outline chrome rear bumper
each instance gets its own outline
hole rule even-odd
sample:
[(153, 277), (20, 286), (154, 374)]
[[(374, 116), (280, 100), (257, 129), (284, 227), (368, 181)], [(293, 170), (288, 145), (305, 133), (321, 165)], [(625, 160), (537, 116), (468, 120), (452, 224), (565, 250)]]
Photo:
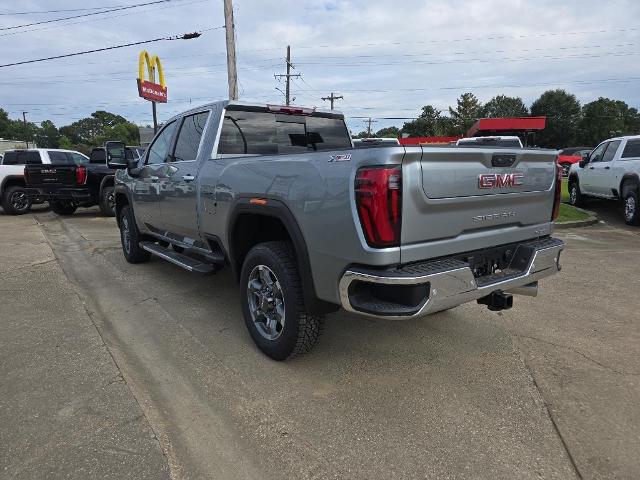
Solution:
[[(560, 271), (559, 256), (564, 247), (563, 241), (552, 238), (546, 238), (522, 243), (517, 245), (512, 268), (484, 277), (474, 278), (473, 271), (468, 263), (457, 259), (445, 259), (422, 262), (386, 270), (375, 270), (364, 268), (354, 268), (346, 270), (339, 283), (339, 290), (342, 307), (347, 311), (387, 319), (404, 319), (417, 317), (448, 309), (464, 303), (479, 299), (499, 290), (505, 292), (514, 291)], [(374, 301), (364, 306), (356, 301), (355, 287), (359, 283), (385, 285), (424, 285), (424, 297), (416, 306), (400, 308), (395, 314), (391, 303), (383, 301), (378, 302)]]

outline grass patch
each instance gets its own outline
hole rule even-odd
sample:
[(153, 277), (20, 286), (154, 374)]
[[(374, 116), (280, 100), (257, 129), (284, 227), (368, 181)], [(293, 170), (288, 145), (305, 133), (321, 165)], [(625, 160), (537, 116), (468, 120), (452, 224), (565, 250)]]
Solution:
[(586, 220), (591, 217), (590, 215), (576, 208), (561, 202), (560, 207), (559, 218), (555, 221), (558, 223)]
[(569, 200), (568, 181), (567, 177), (562, 179), (561, 192), (561, 200), (564, 202), (568, 202)]

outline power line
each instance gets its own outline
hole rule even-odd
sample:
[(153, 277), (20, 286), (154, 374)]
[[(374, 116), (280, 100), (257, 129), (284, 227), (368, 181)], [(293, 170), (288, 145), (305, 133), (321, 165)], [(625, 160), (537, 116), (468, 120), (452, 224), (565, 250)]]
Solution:
[(54, 10), (38, 11), (16, 12), (6, 12), (0, 13), (0, 16), (30, 15), (33, 14), (59, 13), (68, 12), (84, 11), (95, 10), (100, 10), (108, 8), (113, 8), (120, 7), (126, 5), (108, 5), (110, 6), (94, 7), (90, 7), (71, 9), (62, 9)]
[[(92, 18), (82, 20), (78, 20), (74, 22), (65, 23), (61, 25), (46, 26), (44, 27), (21, 30), (11, 31), (0, 34), (0, 37), (12, 36), (27, 33), (36, 32), (71, 26), (73, 25), (110, 19), (119, 18), (130, 15), (129, 13), (123, 13), (125, 14), (110, 15), (102, 17)], [(202, 3), (209, 0), (197, 0), (194, 1), (172, 5), (168, 5), (162, 10), (174, 7), (191, 5), (197, 3)], [(145, 12), (151, 11), (154, 9), (145, 9), (136, 13), (141, 14)], [(180, 0), (181, 2), (185, 0)], [(176, 0), (169, 0), (174, 1)]]
[(85, 17), (90, 16), (101, 15), (101, 14), (124, 10), (150, 5), (161, 3), (166, 3), (173, 0), (156, 0), (150, 2), (125, 6), (120, 7), (102, 11), (88, 13), (61, 18), (45, 20), (31, 23), (0, 28), (0, 31), (10, 30), (33, 26), (57, 22), (67, 20)]
[[(131, 43), (108, 47), (61, 55), (17, 62), (0, 65), (0, 68), (25, 64), (45, 61), (81, 55), (122, 48), (132, 46), (156, 42), (166, 40), (177, 40), (182, 39), (187, 40), (201, 36), (201, 32), (194, 32), (181, 35), (182, 36), (164, 37)], [(217, 27), (211, 29), (225, 28), (223, 27)]]

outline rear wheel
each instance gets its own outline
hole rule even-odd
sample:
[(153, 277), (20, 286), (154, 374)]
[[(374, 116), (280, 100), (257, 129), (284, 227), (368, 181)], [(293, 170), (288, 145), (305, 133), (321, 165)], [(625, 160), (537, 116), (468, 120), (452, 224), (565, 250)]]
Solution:
[(129, 205), (125, 205), (120, 212), (120, 221), (119, 221), (121, 241), (124, 257), (130, 263), (135, 264), (148, 261), (151, 255), (149, 252), (141, 248), (140, 243), (140, 234), (135, 221), (133, 211)]
[(10, 215), (20, 215), (28, 213), (30, 211), (32, 203), (28, 196), (24, 187), (17, 185), (8, 187), (4, 193), (2, 204), (2, 206), (5, 212)]
[(573, 206), (579, 207), (584, 205), (585, 201), (584, 197), (581, 193), (578, 181), (569, 181), (569, 203)]
[(103, 215), (111, 217), (115, 216), (115, 201), (114, 186), (109, 186), (102, 189), (99, 207)]
[(77, 205), (69, 201), (55, 201), (49, 203), (53, 212), (57, 214), (66, 216), (71, 215), (76, 211)]
[(624, 189), (623, 197), (624, 207), (624, 216), (626, 224), (635, 226), (640, 225), (640, 208), (638, 190), (637, 188), (630, 187)]
[(317, 342), (323, 328), (324, 316), (310, 314), (306, 311), (295, 253), (290, 243), (281, 241), (272, 241), (257, 245), (248, 253), (241, 270), (241, 303), (246, 326), (253, 340), (263, 353), (276, 360), (283, 360), (309, 351)]

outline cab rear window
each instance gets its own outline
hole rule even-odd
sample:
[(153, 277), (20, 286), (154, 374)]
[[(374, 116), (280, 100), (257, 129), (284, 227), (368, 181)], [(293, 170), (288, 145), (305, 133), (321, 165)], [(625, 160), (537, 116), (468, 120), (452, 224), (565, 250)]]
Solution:
[(636, 158), (640, 157), (640, 138), (635, 140), (628, 140), (622, 154), (622, 158)]
[(38, 164), (42, 164), (42, 160), (38, 151), (10, 151), (6, 152), (3, 160), (3, 165), (19, 165)]

